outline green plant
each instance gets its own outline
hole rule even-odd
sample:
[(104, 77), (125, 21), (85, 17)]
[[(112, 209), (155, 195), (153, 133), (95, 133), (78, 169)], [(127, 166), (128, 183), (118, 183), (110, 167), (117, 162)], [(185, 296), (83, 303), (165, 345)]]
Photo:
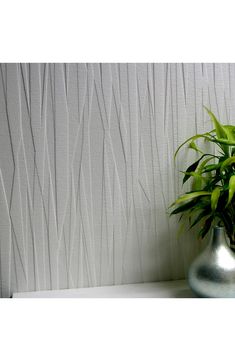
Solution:
[[(235, 248), (235, 147), (235, 126), (229, 125), (223, 125), (218, 121), (213, 113), (209, 109), (205, 108), (209, 115), (214, 128), (209, 132), (192, 136), (179, 146), (175, 154), (175, 158), (180, 150), (186, 144), (200, 155), (198, 159), (189, 166), (184, 172), (183, 185), (191, 179), (191, 190), (178, 197), (170, 207), (174, 207), (170, 215), (181, 214), (180, 220), (185, 217), (189, 224), (189, 228), (200, 225), (199, 237), (203, 239), (212, 226), (216, 224), (223, 225), (225, 228), (230, 241), (231, 248)], [(215, 144), (215, 151), (208, 153), (203, 152), (199, 147), (197, 143), (199, 139), (203, 139), (207, 142)]]

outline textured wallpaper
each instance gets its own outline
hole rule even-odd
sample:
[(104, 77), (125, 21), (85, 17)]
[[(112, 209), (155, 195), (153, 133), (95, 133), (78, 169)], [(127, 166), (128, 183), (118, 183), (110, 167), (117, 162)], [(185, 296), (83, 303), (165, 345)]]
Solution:
[(0, 69), (0, 287), (0, 296), (9, 297), (12, 292), (107, 285), (183, 278), (192, 259), (203, 246), (194, 240), (192, 233), (183, 235), (177, 240), (177, 220), (168, 218), (167, 207), (181, 191), (182, 177), (178, 173), (193, 156), (190, 149), (173, 164), (173, 151), (186, 137), (209, 129), (211, 125), (202, 107), (203, 103), (208, 106), (224, 121), (235, 119), (235, 64), (1, 64)]

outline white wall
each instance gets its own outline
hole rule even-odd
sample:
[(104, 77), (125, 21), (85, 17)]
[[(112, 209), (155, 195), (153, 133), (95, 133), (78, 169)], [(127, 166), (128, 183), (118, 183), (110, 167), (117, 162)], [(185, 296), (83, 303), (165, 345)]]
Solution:
[(49, 289), (68, 288), (183, 278), (190, 262), (201, 246), (191, 235), (185, 235), (178, 241), (176, 237), (176, 220), (170, 220), (166, 212), (168, 206), (181, 190), (178, 169), (191, 155), (188, 150), (187, 157), (181, 155), (175, 168), (173, 161), (173, 151), (186, 137), (210, 128), (210, 123), (201, 105), (206, 104), (224, 121), (235, 119), (235, 64), (32, 64), (2, 64), (0, 70), (0, 260), (1, 297), (8, 297), (12, 292)]

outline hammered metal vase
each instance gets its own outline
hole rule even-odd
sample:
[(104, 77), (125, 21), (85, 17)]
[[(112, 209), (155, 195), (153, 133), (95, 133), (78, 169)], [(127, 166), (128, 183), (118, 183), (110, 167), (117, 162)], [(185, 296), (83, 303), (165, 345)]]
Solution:
[(193, 262), (190, 267), (188, 277), (188, 281), (191, 288), (199, 297), (212, 297), (221, 298), (235, 297), (235, 255), (228, 245), (224, 227), (217, 227), (219, 226), (213, 228), (211, 240), (205, 249)]

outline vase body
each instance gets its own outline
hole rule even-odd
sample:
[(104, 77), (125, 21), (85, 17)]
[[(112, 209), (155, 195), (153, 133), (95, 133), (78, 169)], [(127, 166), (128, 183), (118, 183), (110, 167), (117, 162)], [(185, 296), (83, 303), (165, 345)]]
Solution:
[(230, 249), (227, 242), (224, 227), (214, 227), (213, 230), (211, 239), (208, 245), (205, 249), (193, 262), (190, 267), (188, 277), (188, 281), (191, 288), (199, 297), (235, 297), (235, 254)]

